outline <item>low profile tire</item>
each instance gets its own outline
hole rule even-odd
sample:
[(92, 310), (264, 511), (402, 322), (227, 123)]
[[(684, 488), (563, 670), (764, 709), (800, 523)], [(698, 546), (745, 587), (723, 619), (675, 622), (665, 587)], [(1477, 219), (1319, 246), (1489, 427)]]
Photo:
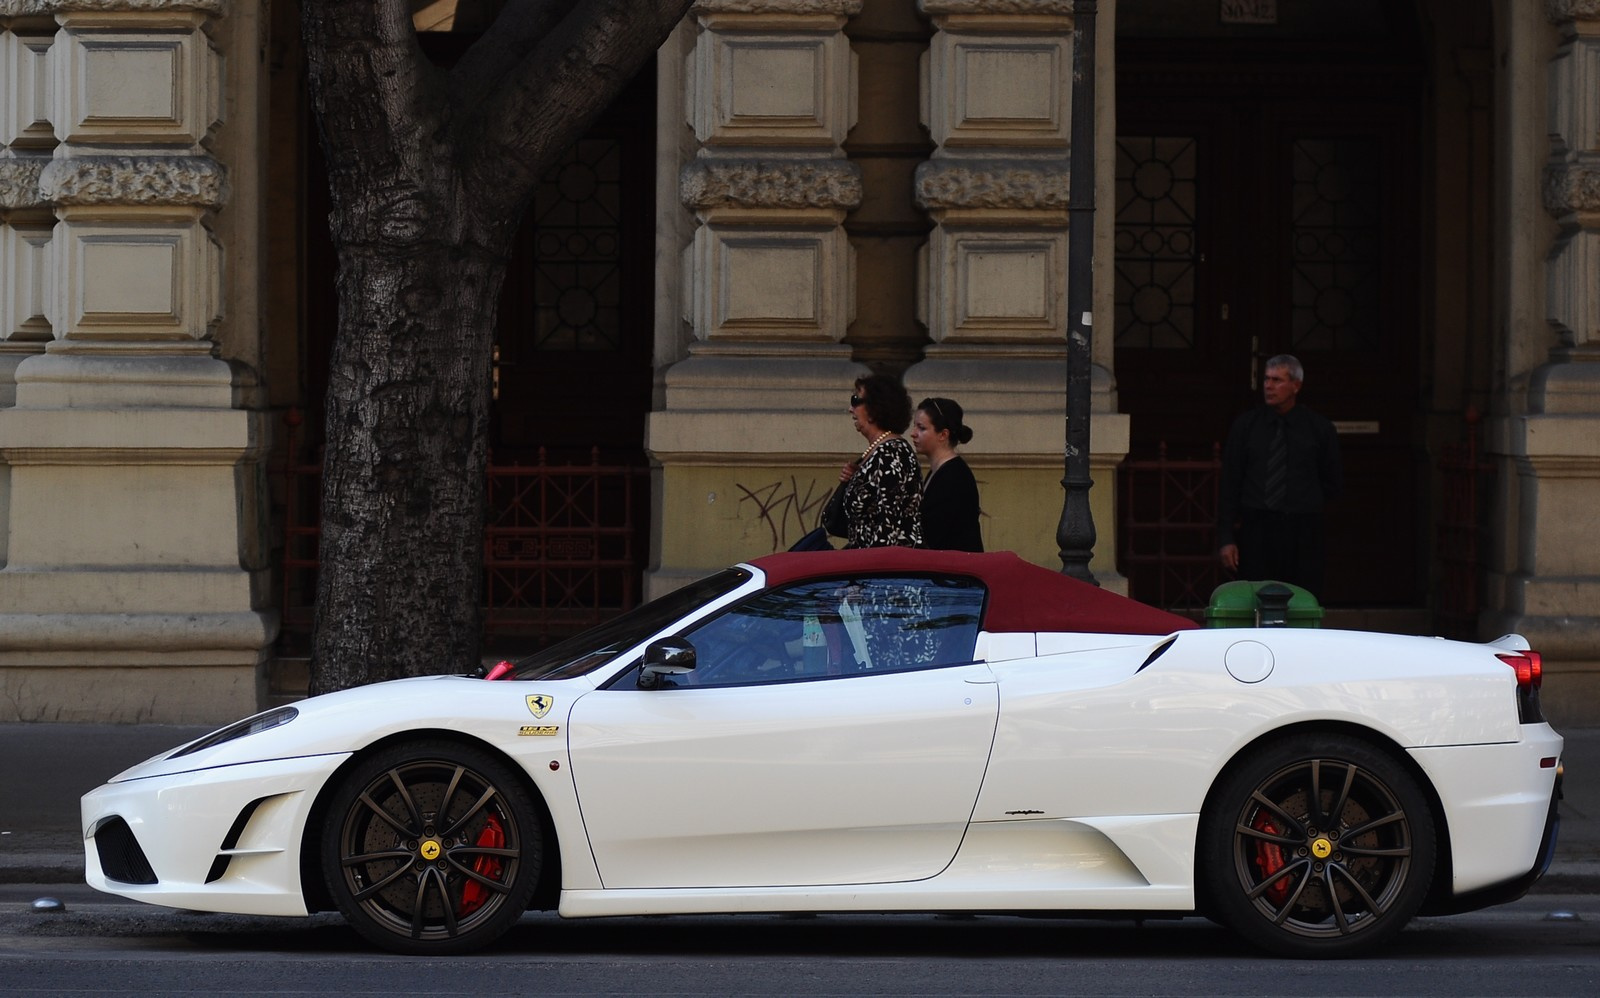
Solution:
[(1199, 879), (1204, 909), (1253, 944), (1275, 954), (1294, 957), (1344, 957), (1362, 953), (1390, 939), (1403, 928), (1424, 901), (1436, 864), (1435, 823), (1427, 800), (1411, 773), (1388, 753), (1360, 739), (1330, 735), (1303, 735), (1264, 745), (1223, 776), (1202, 819), (1199, 846)]
[(538, 880), (542, 859), (542, 832), (533, 800), (513, 771), (497, 758), (469, 746), (442, 740), (393, 746), (357, 763), (332, 792), (321, 837), (321, 867), (331, 895), (350, 925), (379, 948), (410, 955), (458, 954), (481, 948), (501, 936), (526, 909)]

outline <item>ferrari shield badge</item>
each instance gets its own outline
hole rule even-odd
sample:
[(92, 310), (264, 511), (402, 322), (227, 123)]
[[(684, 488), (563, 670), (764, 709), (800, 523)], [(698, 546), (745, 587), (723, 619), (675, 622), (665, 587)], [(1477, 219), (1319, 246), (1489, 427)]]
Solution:
[(554, 705), (554, 698), (544, 694), (534, 694), (526, 696), (526, 703), (529, 710), (536, 719), (541, 719), (545, 717)]

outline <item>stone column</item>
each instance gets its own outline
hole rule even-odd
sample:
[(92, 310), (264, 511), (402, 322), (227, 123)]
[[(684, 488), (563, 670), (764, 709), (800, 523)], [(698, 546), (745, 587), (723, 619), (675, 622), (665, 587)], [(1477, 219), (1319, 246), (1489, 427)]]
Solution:
[[(681, 301), (690, 335), (685, 355), (665, 371), (661, 404), (648, 422), (647, 447), (660, 467), (658, 549), (650, 587), (655, 592), (713, 567), (770, 551), (798, 538), (808, 495), (830, 491), (839, 464), (856, 446), (846, 413), (850, 387), (864, 368), (852, 360), (844, 339), (854, 312), (854, 265), (842, 221), (862, 198), (860, 172), (840, 148), (856, 117), (856, 60), (841, 29), (863, 0), (702, 0), (691, 9), (698, 33), (684, 67), (687, 120), (696, 152), (679, 174), (679, 198), (696, 220), (691, 244), (683, 249)], [(798, 490), (788, 516), (740, 498), (766, 489), (769, 480)], [(671, 330), (657, 330), (661, 342), (677, 339)]]
[[(0, 409), (15, 403), (15, 369), (24, 359), (42, 351), (51, 334), (44, 301), (46, 260), (54, 219), (48, 207), (39, 202), (39, 178), (55, 143), (48, 107), (47, 57), (56, 27), (51, 18), (36, 16), (5, 19), (6, 8), (0, 5)], [(10, 469), (0, 454), (0, 519), (9, 508)], [(0, 567), (6, 563), (7, 547), (5, 531), (0, 531)]]
[[(1548, 64), (1546, 129), (1550, 144), (1543, 177), (1543, 205), (1558, 227), (1554, 241), (1528, 247), (1527, 257), (1548, 246), (1543, 263), (1543, 288), (1522, 285), (1521, 257), (1513, 256), (1507, 268), (1511, 295), (1506, 352), (1510, 411), (1495, 422), (1490, 447), (1500, 461), (1499, 529), (1483, 637), (1517, 630), (1551, 661), (1547, 687), (1558, 687), (1551, 704), (1600, 696), (1600, 503), (1600, 280), (1600, 86), (1600, 0), (1547, 0), (1544, 11), (1560, 30), (1560, 45)], [(1538, 10), (1510, 11), (1505, 27), (1511, 59), (1505, 101), (1511, 105), (1524, 94), (1516, 73), (1536, 74), (1549, 24), (1540, 22)], [(1510, 164), (1511, 182), (1528, 185), (1507, 192), (1513, 218), (1524, 192), (1536, 182), (1533, 135), (1517, 136), (1514, 124), (1501, 157)], [(1527, 232), (1538, 235), (1537, 216), (1529, 215)]]
[(229, 199), (225, 170), (208, 148), (222, 117), (221, 58), (207, 33), (223, 10), (222, 0), (61, 0), (48, 6), (59, 26), (47, 47), (22, 35), (23, 48), (48, 55), (28, 78), (48, 95), (23, 114), (30, 141), (46, 144), (36, 115), (48, 113), (53, 151), (37, 175), (35, 201), (54, 213), (54, 229), (17, 229), (4, 272), (44, 299), (22, 307), (31, 343), (47, 334), (47, 343), (15, 366), (14, 405), (0, 410), (0, 459), (10, 466), (9, 502), (4, 508), (5, 559), (0, 585), (0, 720), (214, 721), (256, 710), (274, 617), (258, 608), (266, 588), (256, 522), (264, 422), (238, 405), (234, 371), (218, 354), (213, 336), (222, 317), (220, 248), (208, 228)]
[[(916, 197), (936, 225), (924, 253), (919, 315), (931, 339), (923, 360), (904, 375), (915, 402), (928, 395), (953, 397), (963, 405), (976, 436), (965, 452), (984, 488), (987, 546), (1014, 549), (1040, 564), (1057, 564), (1055, 531), (1061, 510), (1067, 374), (1066, 339), (1067, 248), (1072, 66), (1072, 0), (917, 0), (936, 28), (923, 71), (923, 118), (938, 148), (917, 170)], [(1101, 581), (1116, 586), (1112, 529), (1114, 468), (1127, 450), (1128, 417), (1112, 412), (1110, 375), (1103, 363), (1096, 364), (1091, 468), (1097, 486), (1091, 494), (1099, 537), (1092, 570)], [(1107, 11), (1096, 32), (1105, 39), (1114, 35)], [(1095, 361), (1109, 356), (1108, 344), (1096, 344)], [(988, 497), (1008, 497), (1008, 507), (995, 507)], [(1113, 73), (1109, 57), (1102, 65), (1101, 79)], [(1110, 101), (1104, 101), (1100, 117), (1109, 116)], [(1097, 158), (1109, 159), (1109, 143)]]

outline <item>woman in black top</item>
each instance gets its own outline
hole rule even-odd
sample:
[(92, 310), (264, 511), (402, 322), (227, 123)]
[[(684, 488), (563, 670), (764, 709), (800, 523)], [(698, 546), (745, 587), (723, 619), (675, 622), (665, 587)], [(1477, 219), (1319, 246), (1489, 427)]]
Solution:
[(971, 428), (964, 425), (962, 407), (949, 398), (926, 398), (920, 404), (913, 418), (910, 436), (916, 451), (929, 459), (929, 471), (922, 484), (921, 517), (922, 546), (926, 548), (980, 552), (984, 550), (979, 524), (980, 507), (977, 483), (965, 461), (956, 452), (957, 445), (969, 442), (973, 434)]

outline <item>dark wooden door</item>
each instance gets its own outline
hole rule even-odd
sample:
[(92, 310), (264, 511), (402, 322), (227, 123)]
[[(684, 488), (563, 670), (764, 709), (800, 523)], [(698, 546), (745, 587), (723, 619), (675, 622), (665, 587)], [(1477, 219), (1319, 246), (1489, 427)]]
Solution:
[[(526, 212), (508, 266), (496, 323), (495, 397), (491, 410), (485, 581), (486, 625), (499, 652), (512, 655), (585, 627), (637, 602), (649, 542), (649, 491), (645, 484), (644, 424), (651, 400), (654, 309), (655, 70), (653, 61), (543, 178)], [(335, 284), (337, 261), (327, 226), (329, 203), (324, 167), (314, 140), (306, 145), (305, 292), (301, 374), (308, 409), (299, 458), (316, 460), (332, 342), (337, 330)], [(424, 47), (443, 66), (460, 57), (473, 35), (423, 35)], [(314, 593), (314, 546), (309, 561), (293, 565), (295, 592)], [(307, 626), (309, 611), (297, 617), (286, 595), (285, 619)], [(315, 496), (305, 496), (299, 508), (316, 510)], [(287, 511), (291, 526), (306, 526)]]
[(1329, 510), (1330, 559), (1325, 604), (1420, 605), (1425, 519), (1418, 507), (1421, 452), (1413, 435), (1417, 406), (1420, 277), (1415, 83), (1405, 70), (1303, 68), (1193, 69), (1125, 66), (1119, 78), (1116, 207), (1116, 370), (1121, 410), (1130, 413), (1132, 454), (1149, 457), (1164, 443), (1172, 456), (1200, 456), (1224, 438), (1233, 416), (1258, 402), (1262, 362), (1277, 353), (1293, 353), (1307, 369), (1301, 401), (1337, 422), (1346, 476), (1346, 492)]
[[(642, 463), (644, 424), (651, 400), (654, 301), (655, 69), (652, 61), (543, 179), (524, 217), (508, 267), (497, 318), (495, 388), (490, 431), (493, 462), (531, 462), (544, 447), (551, 462), (586, 461), (596, 447), (606, 462)], [(306, 310), (304, 371), (313, 441), (320, 437), (320, 415), (336, 321), (336, 259), (326, 224), (329, 205), (323, 162), (314, 140), (306, 147)], [(439, 64), (450, 65), (471, 38), (429, 35), (426, 47)]]
[(543, 179), (526, 216), (509, 266), (497, 326), (496, 394), (491, 444), (497, 461), (527, 458), (543, 447), (552, 458), (586, 460), (590, 448), (599, 447), (606, 460), (642, 459), (644, 423), (650, 405), (654, 311), (654, 73), (646, 70)]

